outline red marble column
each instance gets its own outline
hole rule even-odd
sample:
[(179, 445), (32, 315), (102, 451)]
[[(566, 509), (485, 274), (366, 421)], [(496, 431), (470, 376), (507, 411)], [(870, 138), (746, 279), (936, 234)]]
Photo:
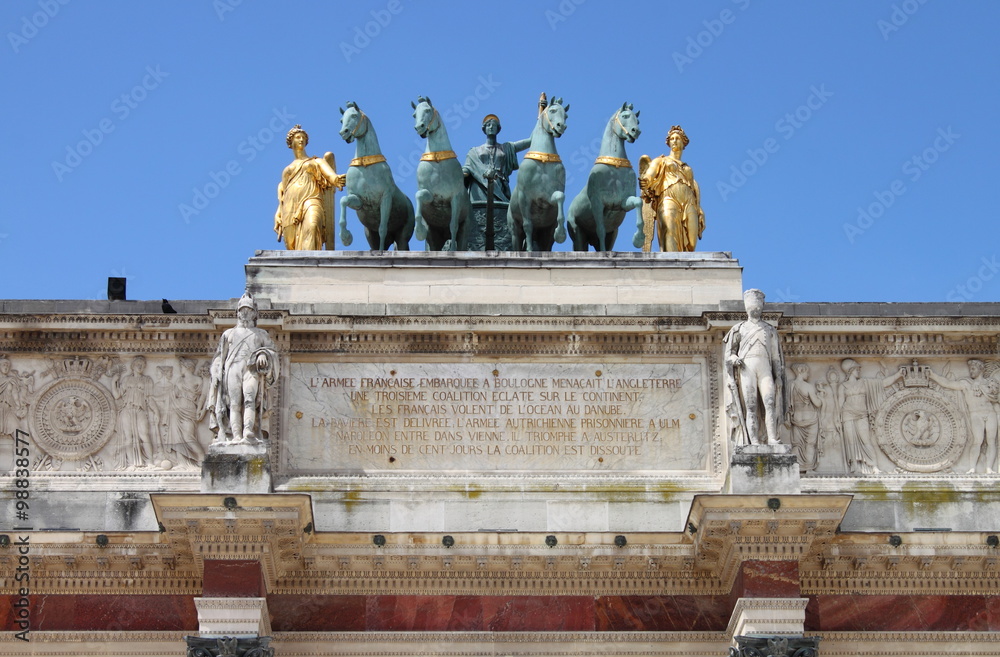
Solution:
[(208, 559), (204, 561), (203, 592), (203, 597), (266, 597), (266, 587), (259, 560), (220, 560)]
[(749, 560), (742, 562), (739, 573), (733, 587), (733, 600), (740, 598), (797, 598), (801, 597), (798, 561), (767, 561)]

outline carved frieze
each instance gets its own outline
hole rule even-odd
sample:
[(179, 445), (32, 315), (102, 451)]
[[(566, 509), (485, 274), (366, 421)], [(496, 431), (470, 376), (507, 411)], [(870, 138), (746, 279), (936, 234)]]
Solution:
[[(886, 472), (898, 474), (993, 474), (997, 472), (998, 420), (1000, 416), (1000, 362), (993, 360), (930, 360), (890, 361), (885, 359), (846, 358), (839, 361), (793, 361), (791, 444), (798, 450), (803, 474), (877, 475)], [(959, 372), (968, 366), (970, 375), (941, 376), (935, 372)], [(809, 370), (825, 373), (815, 384), (809, 380)]]
[[(31, 444), (32, 471), (40, 473), (75, 470), (95, 474), (110, 472), (195, 471), (200, 465), (208, 433), (204, 409), (207, 386), (207, 362), (185, 357), (124, 357), (97, 354), (47, 358), (18, 355), (17, 360), (28, 373), (22, 374), (11, 368), (8, 358), (0, 358), (0, 420), (12, 428), (23, 427)], [(156, 380), (145, 373), (151, 369), (156, 372)]]

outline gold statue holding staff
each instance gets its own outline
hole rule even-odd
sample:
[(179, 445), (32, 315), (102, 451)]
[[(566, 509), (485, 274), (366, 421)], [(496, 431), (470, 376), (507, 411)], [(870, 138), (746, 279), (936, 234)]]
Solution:
[(661, 251), (694, 251), (705, 227), (704, 214), (700, 205), (700, 189), (693, 176), (693, 170), (682, 161), (683, 150), (691, 142), (681, 127), (674, 125), (665, 139), (671, 153), (651, 159), (645, 154), (639, 160), (639, 184), (644, 202), (642, 208), (646, 241), (643, 251), (651, 250), (653, 225), (655, 225)]
[(337, 174), (335, 159), (332, 153), (327, 152), (323, 158), (306, 156), (305, 147), (308, 143), (308, 134), (297, 124), (287, 133), (286, 143), (294, 152), (295, 160), (284, 169), (277, 191), (279, 203), (275, 214), (274, 227), (280, 241), (283, 237), (288, 250), (321, 250), (325, 242), (327, 250), (334, 250), (334, 189), (343, 190), (347, 176)]

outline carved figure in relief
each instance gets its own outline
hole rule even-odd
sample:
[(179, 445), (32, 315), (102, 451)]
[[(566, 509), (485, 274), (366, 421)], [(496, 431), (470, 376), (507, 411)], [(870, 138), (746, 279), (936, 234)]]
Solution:
[[(775, 444), (779, 443), (778, 426), (784, 424), (788, 403), (787, 387), (783, 355), (777, 330), (762, 320), (764, 293), (756, 289), (750, 289), (743, 294), (748, 319), (735, 325), (724, 338), (724, 353), (726, 376), (726, 408), (732, 424), (733, 437), (738, 445), (755, 444)], [(761, 424), (764, 428), (764, 436), (759, 436)]]
[(321, 250), (325, 242), (327, 250), (334, 250), (334, 189), (342, 190), (347, 176), (337, 174), (335, 158), (329, 151), (322, 158), (306, 156), (305, 148), (308, 143), (308, 133), (296, 124), (286, 135), (286, 145), (293, 150), (295, 159), (283, 171), (277, 192), (278, 204), (274, 219), (274, 230), (280, 241), (283, 237), (287, 250)]
[(261, 421), (267, 414), (267, 389), (277, 380), (279, 368), (278, 355), (273, 342), (265, 330), (256, 327), (258, 313), (256, 303), (248, 291), (237, 303), (237, 326), (226, 330), (221, 337), (211, 368), (211, 386), (206, 404), (214, 419), (209, 425), (217, 434), (214, 443), (249, 443), (262, 441)]
[(692, 168), (682, 161), (683, 152), (690, 142), (681, 126), (673, 126), (666, 137), (666, 143), (670, 149), (670, 155), (662, 155), (651, 160), (644, 154), (640, 160), (639, 184), (643, 199), (652, 212), (643, 212), (655, 216), (656, 230), (661, 251), (694, 251), (705, 227), (704, 213), (700, 205), (700, 189), (694, 178)]
[(791, 444), (797, 455), (800, 472), (815, 471), (818, 465), (819, 423), (820, 409), (824, 401), (816, 386), (809, 381), (810, 370), (808, 365), (801, 363), (792, 365), (791, 370), (796, 375), (790, 386), (790, 404)]
[(34, 371), (26, 374), (21, 374), (12, 368), (11, 362), (4, 355), (0, 354), (0, 439), (11, 438), (11, 456), (9, 461), (6, 456), (0, 459), (0, 472), (14, 466), (14, 436), (27, 415), (28, 409), (27, 397), (34, 392)]
[[(838, 370), (833, 366), (827, 370), (825, 383), (818, 383), (816, 387), (822, 401), (819, 411), (819, 457), (828, 457), (832, 452), (842, 456), (842, 417), (839, 402), (839, 391), (841, 380)], [(839, 456), (838, 470), (846, 470), (848, 464)]]
[(157, 376), (153, 390), (153, 398), (159, 419), (157, 424), (156, 443), (159, 448), (165, 445), (169, 427), (172, 390), (173, 367), (160, 365), (156, 367)]
[[(985, 363), (978, 359), (970, 359), (967, 363), (970, 377), (953, 381), (929, 371), (929, 378), (938, 385), (946, 389), (960, 392), (965, 402), (972, 436), (969, 461), (971, 467), (969, 474), (982, 469), (989, 475), (998, 471), (998, 400), (996, 380), (985, 376)], [(985, 449), (985, 454), (980, 454)]]
[(0, 354), (0, 437), (13, 437), (19, 427), (22, 420), (26, 417), (28, 409), (27, 396), (34, 392), (34, 371), (25, 374), (21, 374), (13, 368), (11, 363), (6, 356)]
[(168, 458), (172, 459), (173, 463), (198, 467), (206, 454), (198, 437), (197, 426), (206, 415), (204, 407), (204, 381), (195, 373), (196, 363), (193, 359), (180, 357), (181, 373), (171, 388), (172, 414), (167, 438), (165, 442), (165, 451)]
[(155, 428), (160, 420), (153, 399), (153, 379), (145, 374), (146, 360), (143, 356), (135, 356), (130, 365), (130, 373), (123, 375), (121, 366), (116, 369), (112, 383), (112, 394), (120, 404), (116, 429), (117, 437), (114, 461), (116, 470), (131, 470), (149, 467), (152, 463), (155, 456), (157, 447), (154, 442)]
[(847, 462), (848, 470), (851, 474), (878, 474), (877, 447), (873, 438), (874, 416), (885, 399), (885, 389), (903, 377), (902, 368), (892, 375), (881, 379), (873, 379), (861, 378), (861, 366), (854, 360), (849, 358), (842, 361), (841, 367), (848, 377), (840, 386), (839, 401), (841, 412), (845, 458)]

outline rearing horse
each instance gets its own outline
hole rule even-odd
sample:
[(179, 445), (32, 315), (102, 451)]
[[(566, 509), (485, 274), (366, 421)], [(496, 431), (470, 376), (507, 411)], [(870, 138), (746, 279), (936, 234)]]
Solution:
[(386, 250), (390, 243), (395, 243), (396, 250), (409, 250), (409, 240), (414, 230), (414, 210), (409, 198), (396, 186), (389, 167), (381, 153), (377, 137), (370, 120), (354, 102), (347, 102), (347, 110), (339, 109), (342, 114), (340, 136), (348, 143), (357, 142), (355, 155), (347, 172), (347, 193), (341, 198), (340, 233), (342, 245), (349, 246), (354, 239), (346, 225), (346, 208), (351, 207), (356, 211), (372, 250)]
[(410, 103), (414, 109), (415, 129), (420, 136), (427, 139), (426, 149), (417, 167), (416, 222), (416, 239), (426, 240), (425, 246), (428, 251), (467, 250), (467, 222), (471, 209), (471, 202), (465, 186), (462, 168), (453, 150), (444, 125), (438, 112), (427, 97), (419, 97), (416, 103)]
[[(587, 251), (591, 245), (598, 251), (608, 251), (613, 249), (619, 228), (627, 212), (642, 206), (642, 199), (636, 196), (637, 178), (625, 150), (624, 141), (634, 142), (639, 135), (639, 112), (634, 112), (632, 104), (624, 103), (609, 120), (603, 135), (599, 154), (590, 172), (586, 186), (573, 200), (569, 208), (568, 228), (575, 251)], [(640, 212), (637, 224), (637, 231), (633, 238), (635, 248), (642, 248), (644, 240), (642, 216)]]
[(561, 98), (552, 98), (541, 112), (531, 136), (530, 151), (525, 154), (508, 209), (508, 222), (512, 240), (512, 248), (516, 251), (551, 251), (554, 242), (562, 243), (566, 238), (565, 219), (563, 209), (565, 182), (565, 169), (556, 150), (555, 139), (563, 134), (566, 128), (566, 114), (570, 105), (563, 106)]

